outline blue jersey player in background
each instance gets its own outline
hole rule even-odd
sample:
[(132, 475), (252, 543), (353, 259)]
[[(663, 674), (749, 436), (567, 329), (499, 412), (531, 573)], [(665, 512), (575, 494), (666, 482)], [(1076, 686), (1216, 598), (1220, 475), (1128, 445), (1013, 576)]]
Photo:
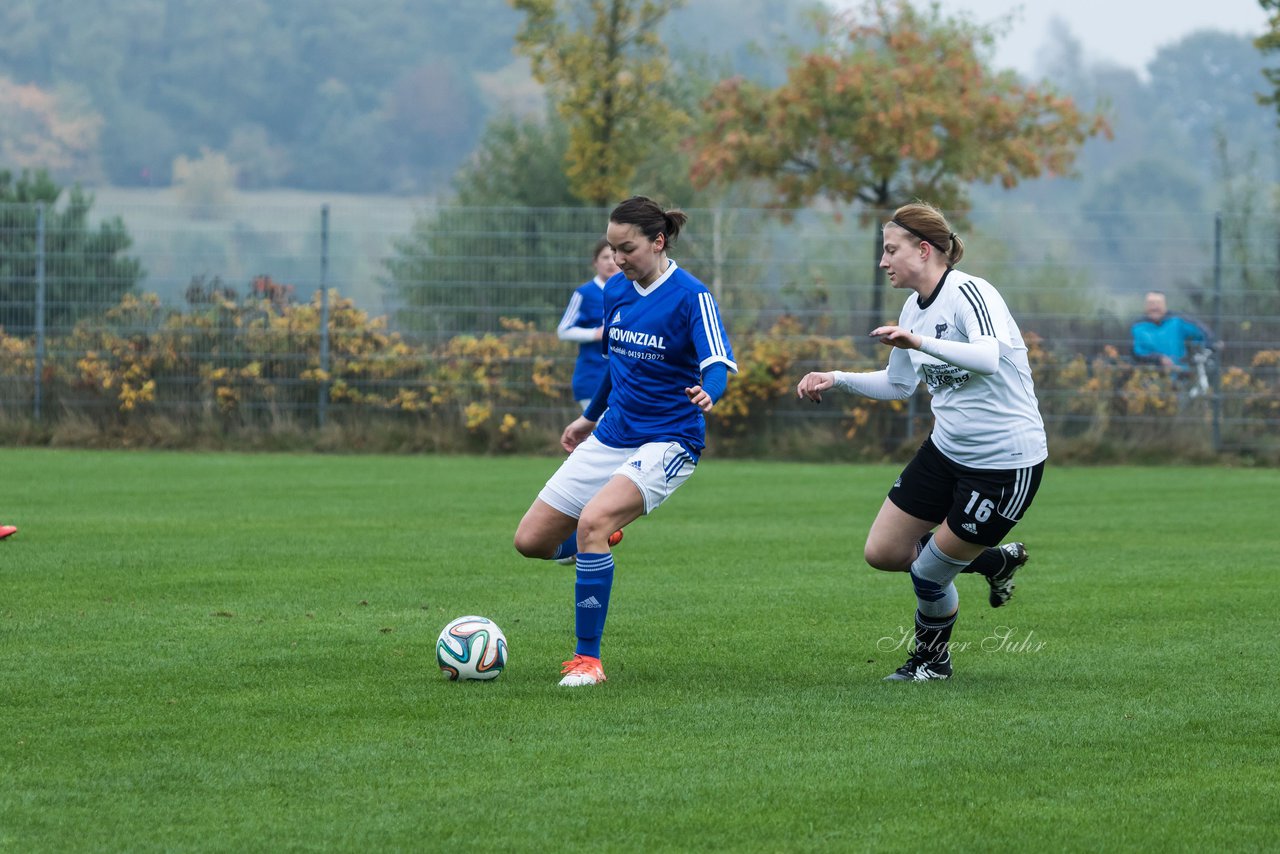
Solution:
[(624, 526), (656, 509), (693, 473), (705, 444), (705, 413), (711, 411), (726, 389), (728, 372), (738, 370), (716, 302), (706, 287), (667, 256), (688, 216), (679, 210), (665, 210), (651, 199), (637, 195), (619, 204), (611, 213), (606, 236), (621, 272), (609, 279), (604, 290), (604, 333), (602, 343), (609, 368), (584, 412), (564, 429), (561, 442), (570, 455), (546, 484), (520, 522), (513, 544), (526, 557), (558, 560), (576, 554), (575, 621), (577, 644), (574, 656), (563, 664), (561, 686), (594, 686), (605, 681), (599, 650), (615, 571), (611, 550)]
[(592, 260), (595, 275), (593, 279), (578, 287), (571, 296), (557, 329), (558, 339), (578, 343), (579, 347), (572, 382), (572, 393), (580, 408), (585, 409), (606, 372), (606, 364), (601, 342), (603, 334), (603, 292), (606, 281), (619, 271), (612, 248), (603, 237), (595, 245)]

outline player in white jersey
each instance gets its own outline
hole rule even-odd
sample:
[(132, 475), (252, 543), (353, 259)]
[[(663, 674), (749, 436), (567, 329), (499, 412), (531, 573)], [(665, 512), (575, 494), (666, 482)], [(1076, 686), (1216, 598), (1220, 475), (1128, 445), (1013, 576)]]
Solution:
[(959, 607), (954, 577), (965, 570), (986, 576), (991, 606), (1000, 607), (1012, 596), (1014, 572), (1028, 560), (1022, 542), (996, 547), (1025, 513), (1039, 487), (1048, 452), (1023, 338), (1003, 299), (989, 282), (955, 269), (965, 248), (938, 209), (918, 202), (899, 208), (883, 229), (882, 263), (894, 288), (912, 290), (896, 324), (876, 328), (870, 334), (892, 348), (886, 370), (865, 373), (817, 372), (807, 374), (797, 385), (798, 396), (820, 402), (824, 390), (838, 388), (878, 399), (906, 400), (922, 381), (931, 394), (934, 430), (894, 484), (868, 534), (864, 555), (869, 565), (886, 571), (910, 571), (917, 598), (914, 649), (909, 660), (886, 679), (918, 681), (949, 678), (953, 670), (948, 644)]
[(728, 372), (737, 370), (728, 336), (710, 291), (666, 255), (687, 218), (683, 211), (666, 210), (648, 198), (636, 196), (615, 207), (605, 233), (621, 271), (606, 282), (604, 293), (604, 345), (609, 369), (584, 413), (565, 428), (561, 445), (571, 454), (547, 483), (521, 521), (515, 535), (515, 548), (527, 557), (557, 560), (576, 554), (575, 615), (576, 651), (562, 670), (561, 686), (597, 685), (605, 680), (599, 649), (614, 575), (611, 537), (640, 516), (653, 512), (693, 473), (705, 443), (705, 417), (725, 390)]

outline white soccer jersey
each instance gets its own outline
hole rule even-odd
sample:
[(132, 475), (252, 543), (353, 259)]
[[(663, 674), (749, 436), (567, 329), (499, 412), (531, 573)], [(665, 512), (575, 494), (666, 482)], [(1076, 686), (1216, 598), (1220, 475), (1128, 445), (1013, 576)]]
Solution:
[(950, 269), (930, 298), (922, 305), (917, 294), (909, 297), (900, 314), (899, 326), (924, 337), (966, 342), (992, 337), (998, 342), (1000, 355), (996, 372), (987, 376), (956, 367), (918, 350), (894, 348), (889, 359), (889, 380), (911, 386), (923, 381), (931, 394), (934, 419), (933, 442), (942, 453), (961, 465), (982, 469), (1011, 469), (1028, 467), (1047, 459), (1047, 441), (1036, 398), (1024, 340), (1002, 297), (988, 281)]

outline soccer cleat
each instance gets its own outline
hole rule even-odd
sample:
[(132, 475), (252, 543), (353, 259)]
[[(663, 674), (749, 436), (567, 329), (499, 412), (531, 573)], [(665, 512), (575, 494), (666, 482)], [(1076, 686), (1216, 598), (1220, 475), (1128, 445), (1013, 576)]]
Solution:
[(1005, 561), (1005, 567), (987, 579), (990, 588), (989, 595), (989, 604), (994, 608), (998, 608), (1007, 603), (1012, 596), (1015, 588), (1013, 577), (1017, 570), (1027, 563), (1029, 554), (1024, 544), (1019, 542), (1012, 542), (1000, 546), (999, 550), (1004, 553)]
[(624, 535), (622, 530), (618, 530), (611, 534), (608, 539), (608, 544), (610, 548), (616, 547), (622, 540)]
[(18, 532), (18, 527), (10, 525), (0, 525), (0, 539), (4, 539)]
[(913, 655), (905, 664), (889, 675), (884, 677), (884, 681), (920, 681), (943, 680), (949, 679), (953, 673), (949, 654), (943, 660), (931, 660)]
[(572, 687), (596, 685), (607, 680), (599, 658), (579, 654), (575, 654), (571, 660), (564, 662), (562, 671), (563, 677), (559, 684), (563, 687)]

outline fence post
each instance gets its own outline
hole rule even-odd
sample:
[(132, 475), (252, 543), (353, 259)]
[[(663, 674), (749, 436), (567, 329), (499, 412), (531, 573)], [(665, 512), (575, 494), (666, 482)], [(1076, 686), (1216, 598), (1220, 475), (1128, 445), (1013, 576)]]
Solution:
[(330, 385), (328, 377), (330, 365), (329, 316), (329, 298), (327, 285), (329, 246), (329, 206), (326, 202), (321, 208), (321, 248), (320, 271), (321, 307), (319, 337), (320, 335), (320, 369), (322, 373), (318, 401), (318, 426), (324, 428), (327, 417), (327, 401)]
[(45, 315), (46, 311), (45, 236), (45, 202), (38, 202), (36, 206), (36, 259), (35, 330), (34, 388), (33, 412), (34, 420), (39, 423), (42, 416), (43, 378), (43, 369), (46, 347)]
[(712, 240), (712, 257), (713, 261), (712, 274), (712, 292), (716, 303), (720, 305), (723, 312), (722, 279), (722, 264), (723, 258), (722, 237), (723, 219), (721, 207), (716, 207), (713, 211)]
[[(1222, 289), (1222, 263), (1223, 217), (1220, 211), (1215, 213), (1214, 230), (1213, 312), (1214, 318), (1213, 333), (1218, 336), (1222, 329), (1221, 303)], [(1221, 432), (1222, 406), (1220, 380), (1221, 366), (1221, 353), (1216, 364), (1212, 364), (1211, 386), (1212, 430), (1212, 446), (1215, 453), (1220, 452), (1222, 447)]]

